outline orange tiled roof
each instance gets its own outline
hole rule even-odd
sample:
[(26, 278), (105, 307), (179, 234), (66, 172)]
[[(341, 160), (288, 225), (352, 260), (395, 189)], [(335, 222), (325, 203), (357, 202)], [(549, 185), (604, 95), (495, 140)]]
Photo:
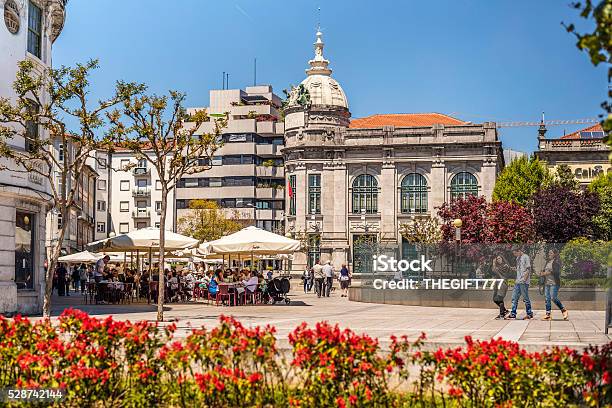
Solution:
[(581, 137), (580, 133), (583, 132), (603, 132), (603, 129), (600, 123), (597, 124), (577, 131), (566, 135), (561, 137), (561, 139), (580, 139)]
[(450, 116), (438, 113), (412, 113), (408, 114), (377, 114), (362, 118), (353, 119), (348, 127), (353, 128), (376, 128), (384, 126), (407, 127), (428, 127), (435, 124), (454, 125), (461, 125), (467, 123)]

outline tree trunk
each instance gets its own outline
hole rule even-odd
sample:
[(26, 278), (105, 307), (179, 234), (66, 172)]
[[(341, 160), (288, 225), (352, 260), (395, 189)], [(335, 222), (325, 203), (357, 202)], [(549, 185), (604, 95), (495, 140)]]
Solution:
[(163, 321), (163, 311), (165, 296), (165, 282), (164, 269), (165, 247), (165, 229), (167, 205), (166, 201), (168, 193), (166, 186), (162, 185), (162, 194), (160, 220), (160, 229), (159, 252), (159, 279), (158, 296), (157, 317), (157, 321)]
[(67, 214), (62, 214), (62, 227), (59, 231), (58, 239), (52, 249), (51, 255), (48, 261), (47, 269), (45, 275), (45, 291), (43, 301), (43, 317), (47, 318), (51, 317), (51, 301), (53, 286), (53, 278), (56, 267), (58, 263), (58, 259), (60, 256), (66, 229), (68, 224), (66, 221), (68, 221)]

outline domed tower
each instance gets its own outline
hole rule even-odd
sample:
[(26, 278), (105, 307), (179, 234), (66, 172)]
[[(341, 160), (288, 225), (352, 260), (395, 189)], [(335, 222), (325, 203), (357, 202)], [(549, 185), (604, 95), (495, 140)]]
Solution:
[(310, 67), (306, 71), (307, 77), (296, 87), (291, 90), (285, 109), (285, 146), (283, 150), (287, 186), (286, 193), (286, 219), (285, 228), (287, 235), (308, 242), (306, 251), (295, 253), (292, 263), (292, 271), (299, 271), (312, 266), (317, 260), (330, 261), (338, 268), (347, 261), (348, 244), (346, 230), (346, 195), (342, 193), (346, 185), (346, 174), (344, 136), (349, 124), (350, 113), (346, 96), (339, 83), (331, 77), (332, 71), (329, 67), (329, 61), (324, 58), (322, 33), (318, 29), (314, 46), (315, 56), (309, 62)]
[(316, 40), (314, 44), (315, 56), (309, 62), (310, 68), (306, 69), (307, 77), (296, 87), (292, 88), (285, 111), (285, 133), (287, 146), (308, 144), (308, 142), (318, 143), (332, 139), (335, 132), (334, 128), (348, 128), (350, 115), (347, 98), (340, 84), (330, 76), (332, 71), (329, 67), (329, 61), (323, 57), (324, 43), (322, 37), (322, 33), (319, 29), (316, 34)]

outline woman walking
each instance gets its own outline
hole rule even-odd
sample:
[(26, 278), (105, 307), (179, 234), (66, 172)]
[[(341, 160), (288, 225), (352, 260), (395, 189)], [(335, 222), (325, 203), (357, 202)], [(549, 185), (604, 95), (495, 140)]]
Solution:
[(80, 284), (79, 287), (80, 285), (81, 294), (84, 294), (87, 280), (87, 268), (85, 264), (81, 264), (79, 269), (78, 271), (79, 273), (78, 280)]
[(305, 268), (301, 277), (303, 285), (304, 293), (308, 293), (309, 289), (309, 283), (310, 273), (308, 269), (309, 268)]
[(493, 301), (499, 308), (499, 315), (495, 318), (502, 321), (509, 312), (505, 307), (504, 300), (507, 293), (508, 287), (506, 279), (512, 272), (512, 268), (508, 264), (502, 255), (497, 254), (493, 260), (491, 269), (495, 279), (504, 279), (501, 285), (494, 284), (493, 297)]
[(350, 277), (351, 279), (350, 273), (346, 265), (347, 264), (342, 264), (342, 267), (340, 271), (339, 279), (340, 283), (340, 287), (342, 291), (341, 297), (348, 297), (348, 290), (350, 283)]
[(543, 271), (541, 272), (540, 276), (545, 278), (544, 286), (545, 290), (544, 290), (546, 310), (546, 315), (541, 319), (547, 321), (551, 320), (551, 300), (561, 310), (564, 320), (568, 320), (568, 312), (558, 298), (558, 294), (560, 286), (560, 274), (561, 264), (559, 254), (556, 249), (550, 249), (548, 252), (547, 261)]

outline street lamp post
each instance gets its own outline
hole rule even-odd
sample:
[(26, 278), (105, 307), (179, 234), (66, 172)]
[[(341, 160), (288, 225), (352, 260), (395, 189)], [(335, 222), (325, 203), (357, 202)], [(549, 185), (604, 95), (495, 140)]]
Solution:
[(462, 219), (458, 218), (452, 221), (452, 223), (455, 228), (455, 240), (456, 248), (458, 263), (458, 271), (461, 266), (461, 235)]

